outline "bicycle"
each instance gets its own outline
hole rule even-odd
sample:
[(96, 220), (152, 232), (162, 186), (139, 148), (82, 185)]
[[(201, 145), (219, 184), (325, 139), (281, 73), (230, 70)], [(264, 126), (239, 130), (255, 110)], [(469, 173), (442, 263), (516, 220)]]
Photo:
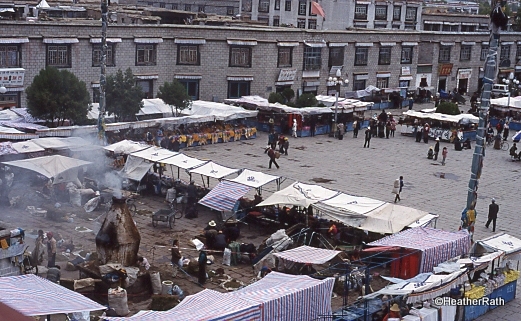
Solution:
[(509, 143), (503, 140), (502, 140), (500, 144), (500, 146), (501, 150), (505, 151), (509, 150)]
[(186, 210), (186, 200), (185, 202), (186, 197), (184, 196), (178, 196), (180, 197), (175, 197), (170, 203), (170, 207), (172, 211), (180, 212), (181, 218), (184, 214)]

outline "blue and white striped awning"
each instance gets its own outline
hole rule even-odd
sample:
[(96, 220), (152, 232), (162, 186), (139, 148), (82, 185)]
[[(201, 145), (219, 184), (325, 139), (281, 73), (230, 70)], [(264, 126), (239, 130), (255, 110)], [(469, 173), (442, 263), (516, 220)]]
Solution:
[(233, 209), (237, 200), (244, 196), (250, 189), (250, 187), (240, 184), (228, 181), (222, 181), (214, 188), (202, 199), (198, 203), (211, 208), (220, 211), (229, 211)]
[(93, 311), (106, 309), (107, 308), (78, 293), (35, 275), (28, 274), (19, 276), (5, 277), (0, 278), (0, 289), (2, 289), (2, 294), (0, 297), (0, 301), (27, 316), (47, 315), (69, 313), (83, 311)]

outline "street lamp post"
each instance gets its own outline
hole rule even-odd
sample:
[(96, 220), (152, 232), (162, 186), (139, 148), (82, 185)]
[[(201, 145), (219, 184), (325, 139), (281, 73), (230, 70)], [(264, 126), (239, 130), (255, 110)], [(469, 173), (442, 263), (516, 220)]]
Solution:
[(335, 77), (329, 77), (327, 83), (327, 87), (335, 87), (336, 91), (335, 96), (335, 100), (334, 121), (332, 130), (335, 138), (336, 136), (337, 116), (338, 102), (340, 90), (342, 84), (348, 85), (349, 81), (348, 79), (343, 79), (341, 76), (341, 69), (339, 68), (336, 72)]
[(508, 95), (507, 108), (510, 107), (510, 101), (512, 88), (516, 88), (519, 86), (520, 82), (520, 81), (514, 78), (514, 74), (511, 72), (508, 77), (508, 80), (507, 78), (503, 78), (502, 80), (508, 87)]
[(7, 88), (3, 86), (0, 86), (0, 94), (5, 94), (7, 92)]

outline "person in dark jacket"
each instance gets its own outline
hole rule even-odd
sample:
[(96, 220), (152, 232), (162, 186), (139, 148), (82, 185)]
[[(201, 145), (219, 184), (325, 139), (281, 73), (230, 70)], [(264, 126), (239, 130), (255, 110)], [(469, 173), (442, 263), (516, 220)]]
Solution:
[(279, 168), (279, 166), (276, 161), (276, 156), (274, 148), (270, 147), (267, 149), (267, 153), (270, 159), (269, 164), (269, 169), (271, 169), (272, 163), (273, 165), (274, 163), (278, 170)]
[(364, 149), (367, 145), (367, 148), (369, 148), (370, 142), (372, 136), (371, 131), (371, 127), (368, 127), (365, 132), (365, 136)]
[(438, 136), (436, 139), (436, 143), (434, 147), (434, 160), (437, 160), (438, 158), (438, 156), (440, 148), (440, 140)]
[(198, 261), (198, 283), (201, 285), (205, 283), (206, 283), (207, 276), (206, 272), (207, 258), (206, 252), (203, 247), (199, 254)]
[(497, 217), (499, 210), (499, 206), (495, 203), (495, 199), (493, 197), (491, 203), (489, 206), (489, 210), (487, 224), (486, 222), (485, 226), (487, 229), (492, 221), (493, 227), (493, 232), (495, 232), (496, 227), (496, 223)]

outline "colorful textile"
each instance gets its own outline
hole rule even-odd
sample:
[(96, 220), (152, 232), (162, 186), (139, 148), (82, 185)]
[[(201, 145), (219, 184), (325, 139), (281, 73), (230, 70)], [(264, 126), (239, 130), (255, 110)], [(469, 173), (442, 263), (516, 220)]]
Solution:
[(233, 209), (237, 200), (244, 196), (250, 189), (250, 187), (240, 184), (232, 182), (226, 181), (222, 181), (207, 194), (204, 198), (199, 201), (199, 203), (213, 209), (220, 211), (229, 211)]
[(272, 254), (282, 259), (299, 263), (322, 264), (326, 263), (332, 259), (342, 251), (323, 249), (307, 246), (304, 245), (294, 249)]
[(427, 272), (431, 272), (435, 266), (454, 257), (468, 253), (471, 245), (470, 235), (464, 230), (456, 232), (452, 232), (423, 227), (418, 227), (403, 231), (399, 233), (391, 235), (377, 241), (367, 244), (371, 246), (398, 246), (411, 249), (422, 250), (422, 259), (419, 273)]

